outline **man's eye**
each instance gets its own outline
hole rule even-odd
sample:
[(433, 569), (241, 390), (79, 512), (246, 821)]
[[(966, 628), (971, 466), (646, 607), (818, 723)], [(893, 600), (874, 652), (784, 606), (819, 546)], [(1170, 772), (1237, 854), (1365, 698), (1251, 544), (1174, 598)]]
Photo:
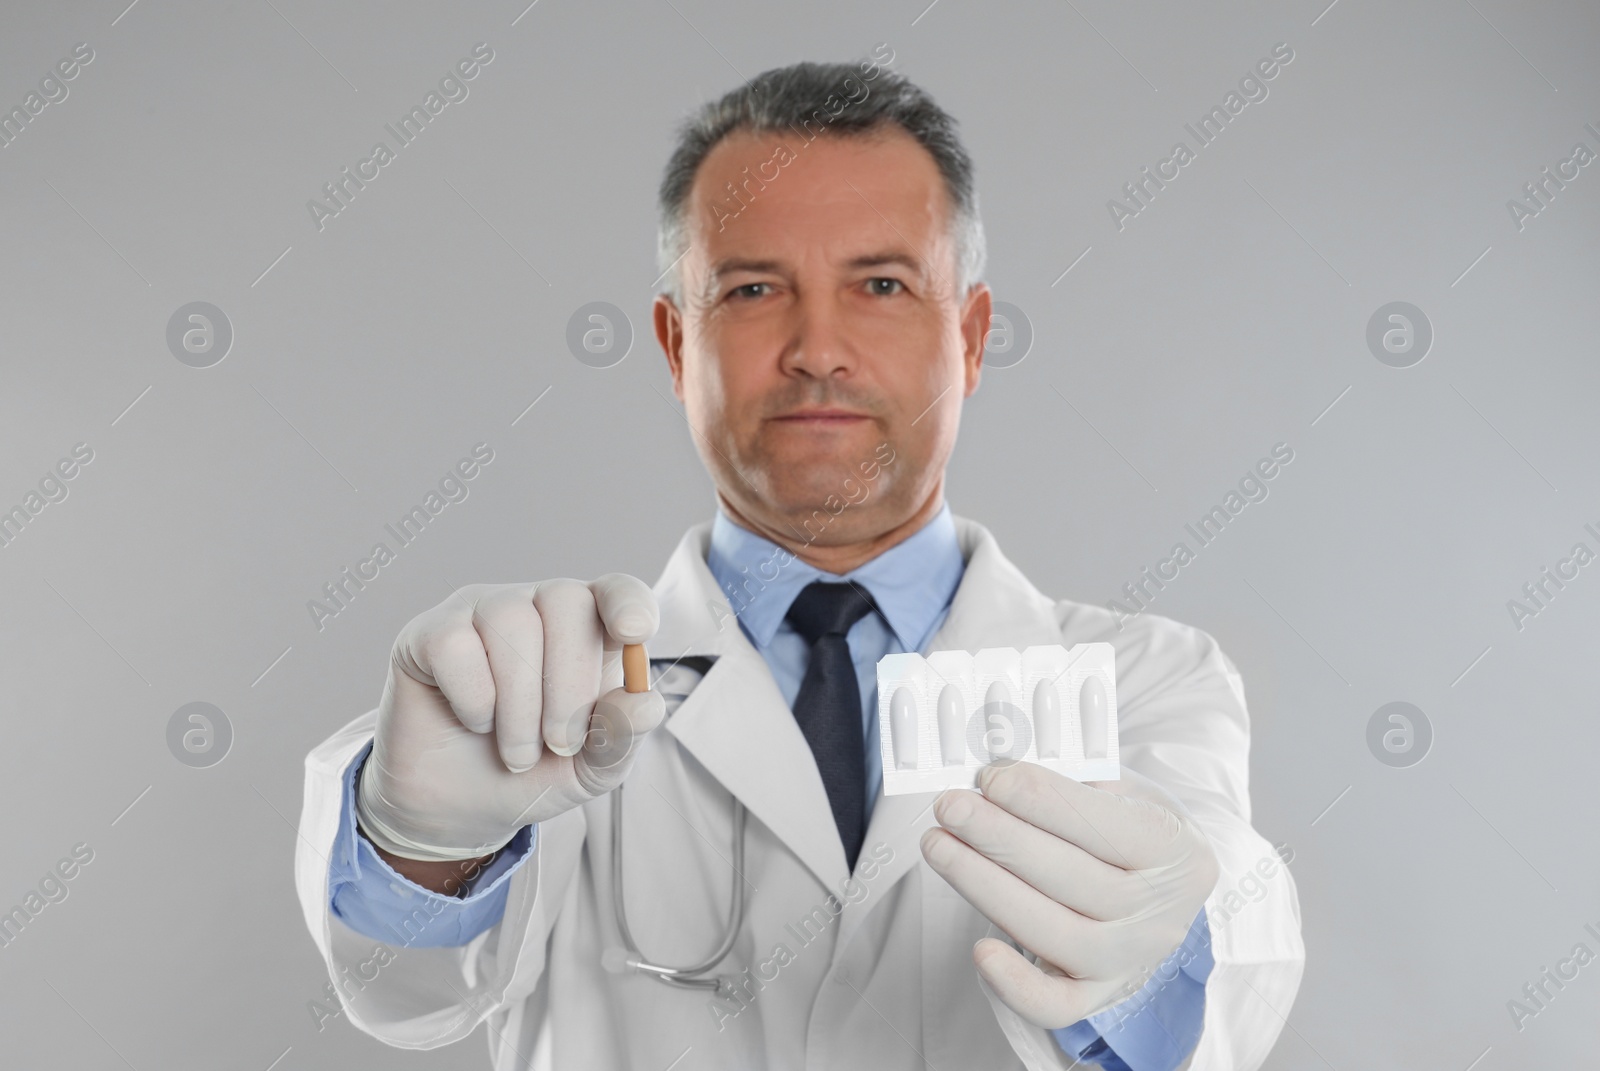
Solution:
[(890, 296), (903, 290), (903, 284), (897, 279), (889, 277), (872, 278), (868, 284), (869, 292), (875, 296)]
[(735, 287), (730, 292), (730, 296), (736, 298), (754, 298), (762, 296), (759, 289), (770, 285), (765, 283), (750, 283)]

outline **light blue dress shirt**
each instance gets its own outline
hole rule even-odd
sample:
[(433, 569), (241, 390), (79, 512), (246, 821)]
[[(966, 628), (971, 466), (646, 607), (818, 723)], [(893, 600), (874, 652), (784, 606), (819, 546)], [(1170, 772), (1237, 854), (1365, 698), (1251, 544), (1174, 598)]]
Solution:
[[(867, 613), (846, 635), (863, 701), (863, 737), (866, 748), (866, 819), (870, 819), (881, 786), (876, 669), (879, 658), (891, 653), (920, 652), (942, 624), (965, 568), (948, 503), (932, 520), (899, 544), (844, 575), (827, 573), (791, 556), (766, 539), (734, 524), (720, 508), (713, 522), (707, 564), (734, 609), (743, 631), (766, 661), (786, 703), (793, 708), (809, 659), (810, 644), (786, 621), (787, 610), (801, 591), (815, 580), (856, 583), (870, 594), (881, 613)], [(775, 566), (758, 568), (776, 553), (781, 566), (773, 580), (762, 580)]]
[[(706, 564), (736, 612), (742, 631), (765, 659), (786, 702), (793, 707), (809, 656), (809, 646), (785, 619), (790, 604), (803, 588), (815, 580), (857, 583), (870, 593), (881, 612), (863, 617), (847, 636), (862, 696), (868, 817), (882, 787), (877, 752), (876, 664), (886, 653), (920, 652), (944, 622), (965, 566), (947, 503), (922, 529), (872, 560), (843, 575), (823, 572), (778, 549), (773, 543), (737, 525), (719, 508), (712, 527)], [(354, 824), (354, 782), (371, 745), (351, 762), (345, 777), (344, 810), (329, 874), (333, 912), (356, 931), (386, 942), (419, 946), (462, 945), (498, 922), (504, 913), (509, 875), (532, 854), (536, 830), (526, 826), (487, 868), (468, 883), (465, 898), (442, 896), (408, 881), (382, 861)], [(1135, 996), (1089, 1019), (1052, 1032), (1062, 1050), (1077, 1059), (1115, 1071), (1173, 1071), (1194, 1048), (1203, 1022), (1204, 984), (1211, 968), (1209, 933), (1202, 908), (1183, 943)]]

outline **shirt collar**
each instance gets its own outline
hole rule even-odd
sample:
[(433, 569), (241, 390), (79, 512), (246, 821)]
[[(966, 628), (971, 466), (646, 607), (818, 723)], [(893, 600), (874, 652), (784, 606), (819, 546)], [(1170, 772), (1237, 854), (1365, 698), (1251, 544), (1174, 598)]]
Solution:
[(812, 581), (857, 582), (870, 593), (904, 651), (919, 652), (954, 595), (966, 566), (947, 501), (930, 521), (911, 536), (843, 576), (819, 570), (730, 519), (720, 505), (713, 521), (706, 562), (721, 590), (725, 593), (744, 631), (760, 650), (769, 645), (795, 597)]

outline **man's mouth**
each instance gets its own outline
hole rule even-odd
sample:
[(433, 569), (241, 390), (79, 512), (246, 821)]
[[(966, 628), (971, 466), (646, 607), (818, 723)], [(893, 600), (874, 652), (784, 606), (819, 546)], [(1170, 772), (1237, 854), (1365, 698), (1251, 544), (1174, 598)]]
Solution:
[(870, 419), (867, 414), (836, 408), (815, 408), (794, 411), (772, 418), (776, 421), (817, 426), (840, 426), (850, 423)]

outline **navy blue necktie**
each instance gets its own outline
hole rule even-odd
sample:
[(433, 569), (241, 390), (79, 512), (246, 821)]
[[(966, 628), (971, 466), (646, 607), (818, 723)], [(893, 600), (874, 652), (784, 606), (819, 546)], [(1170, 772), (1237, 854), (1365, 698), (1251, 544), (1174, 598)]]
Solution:
[(807, 667), (793, 707), (794, 716), (810, 746), (829, 799), (849, 868), (852, 873), (865, 836), (865, 756), (863, 706), (859, 682), (846, 640), (851, 626), (877, 608), (870, 595), (856, 584), (818, 581), (809, 584), (796, 598), (785, 615), (791, 625), (811, 646)]

